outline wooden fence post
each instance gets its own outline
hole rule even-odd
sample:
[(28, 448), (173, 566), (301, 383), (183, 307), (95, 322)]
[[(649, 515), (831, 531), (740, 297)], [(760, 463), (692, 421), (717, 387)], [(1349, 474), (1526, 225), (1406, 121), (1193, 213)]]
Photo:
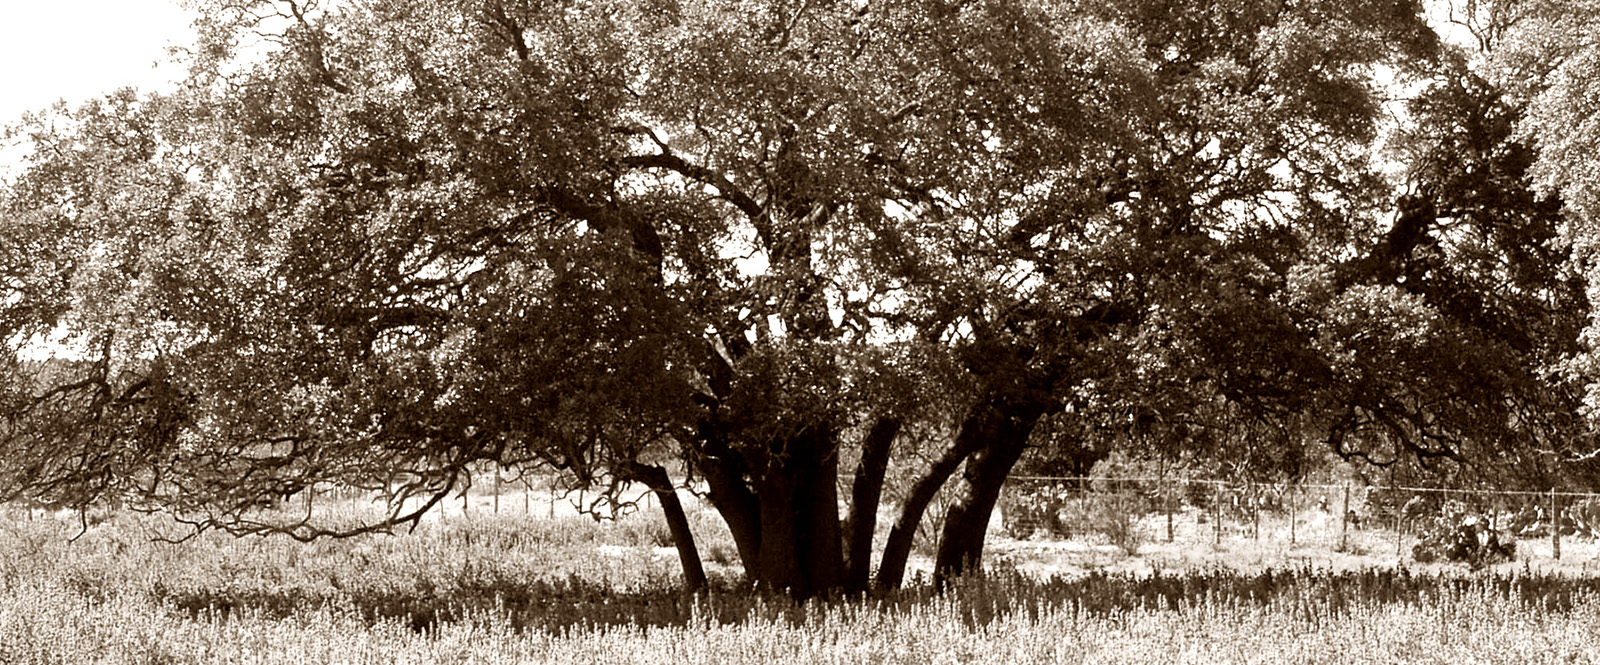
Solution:
[(1296, 498), (1298, 487), (1292, 485), (1288, 488), (1289, 500), (1289, 508), (1291, 532), (1291, 546), (1296, 544), (1297, 503)]
[(1395, 511), (1394, 523), (1396, 550), (1397, 557), (1401, 556), (1402, 548), (1402, 521), (1404, 517), (1404, 508)]
[(1251, 504), (1253, 520), (1252, 525), (1252, 534), (1253, 540), (1259, 541), (1259, 536), (1261, 500), (1259, 489), (1257, 485), (1252, 481), (1249, 485), (1248, 499)]
[(1554, 558), (1558, 560), (1561, 558), (1560, 537), (1561, 522), (1559, 515), (1556, 494), (1556, 489), (1552, 487), (1550, 495), (1550, 509), (1552, 532), (1552, 545)]
[(1341, 512), (1341, 535), (1339, 551), (1343, 552), (1348, 550), (1347, 538), (1349, 522), (1349, 482), (1347, 481), (1343, 490), (1343, 502)]
[(1222, 485), (1219, 481), (1214, 487), (1213, 515), (1214, 527), (1214, 546), (1220, 546), (1221, 532), (1222, 525), (1221, 522)]
[(1167, 542), (1170, 543), (1174, 541), (1173, 516), (1173, 507), (1171, 486), (1163, 484), (1164, 496), (1164, 502), (1166, 510), (1166, 528)]

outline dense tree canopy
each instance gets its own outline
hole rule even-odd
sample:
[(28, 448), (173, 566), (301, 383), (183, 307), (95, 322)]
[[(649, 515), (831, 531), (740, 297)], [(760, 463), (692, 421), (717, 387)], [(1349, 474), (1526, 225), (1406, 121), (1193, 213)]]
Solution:
[[(1597, 138), (1594, 125), (1596, 110), (1592, 97), (1597, 52), (1592, 37), (1599, 7), (1587, 1), (1496, 2), (1486, 8), (1483, 16), (1471, 24), (1484, 47), (1484, 77), (1501, 88), (1522, 113), (1513, 119), (1516, 139), (1529, 147), (1528, 170), (1540, 192), (1560, 199), (1564, 214), (1555, 229), (1555, 241), (1548, 243), (1572, 254), (1567, 268), (1575, 284), (1586, 285), (1588, 300), (1595, 299), (1597, 235), (1595, 231), (1596, 208), (1595, 149)], [(1584, 353), (1573, 353), (1563, 367), (1568, 376), (1583, 387), (1581, 413), (1592, 426), (1600, 412), (1600, 373), (1594, 359), (1596, 321), (1590, 316), (1581, 321), (1586, 327), (1580, 336)], [(1591, 435), (1576, 441), (1570, 453), (1593, 458), (1600, 447)]]
[[(935, 564), (941, 578), (977, 561), (999, 488), (1030, 442), (1120, 436), (1157, 450), (1236, 456), (1217, 429), (1242, 423), (1285, 450), (1324, 437), (1341, 453), (1384, 463), (1399, 454), (1471, 462), (1539, 455), (1577, 427), (1559, 363), (1573, 360), (1588, 304), (1558, 242), (1563, 207), (1527, 187), (1532, 154), (1513, 131), (1524, 110), (1432, 31), (1410, 0), (1119, 2), (987, 0), (525, 2), (521, 0), (200, 1), (202, 37), (188, 57), (189, 82), (173, 95), (121, 94), (29, 118), (14, 131), (33, 145), (32, 158), (0, 197), (0, 331), (9, 372), (0, 397), (0, 483), (13, 494), (79, 505), (108, 497), (179, 512), (201, 527), (319, 537), (403, 524), (460, 486), (471, 464), (554, 465), (580, 483), (699, 483), (732, 530), (749, 579), (804, 596), (834, 590), (900, 584), (915, 528), (941, 486), (956, 494)], [(356, 526), (265, 519), (254, 506), (321, 481), (385, 491), (394, 499), (388, 520)], [(872, 538), (891, 460), (921, 449), (887, 541), (874, 557)], [(1387, 159), (1376, 159), (1391, 78), (1421, 86)], [(686, 520), (667, 505), (690, 585), (702, 579)]]

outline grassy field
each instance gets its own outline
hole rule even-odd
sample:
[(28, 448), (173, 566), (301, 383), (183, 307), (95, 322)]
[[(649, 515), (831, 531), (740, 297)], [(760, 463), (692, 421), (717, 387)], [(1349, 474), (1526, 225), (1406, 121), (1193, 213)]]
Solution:
[(880, 598), (796, 606), (784, 600), (758, 597), (740, 588), (727, 534), (703, 509), (692, 515), (717, 588), (703, 599), (686, 599), (677, 592), (677, 564), (658, 517), (647, 512), (612, 522), (535, 510), (479, 511), (424, 523), (415, 533), (303, 544), (280, 538), (235, 538), (208, 533), (178, 544), (151, 542), (151, 535), (175, 535), (173, 525), (155, 516), (117, 514), (81, 533), (76, 521), (16, 516), (0, 521), (0, 663), (1063, 663), (1600, 663), (1600, 582), (1582, 574), (1574, 554), (1558, 569), (1534, 557), (1473, 576), (1450, 566), (1399, 568), (1380, 559), (1388, 541), (1373, 533), (1375, 551), (1333, 553), (1325, 563), (1306, 554), (1285, 558), (1253, 537), (1179, 556), (1156, 538), (1135, 556), (1116, 555), (1097, 543), (1060, 544), (1053, 564), (1042, 542), (998, 541), (989, 574), (938, 596), (923, 585)]

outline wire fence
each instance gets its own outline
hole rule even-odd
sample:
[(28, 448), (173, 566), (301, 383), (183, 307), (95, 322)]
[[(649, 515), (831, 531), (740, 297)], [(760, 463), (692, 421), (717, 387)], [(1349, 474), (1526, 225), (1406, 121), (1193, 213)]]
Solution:
[(1264, 540), (1347, 551), (1358, 540), (1362, 548), (1391, 543), (1400, 555), (1423, 536), (1465, 518), (1477, 519), (1495, 532), (1524, 541), (1549, 542), (1549, 556), (1561, 558), (1562, 539), (1592, 542), (1600, 537), (1600, 494), (1560, 491), (1469, 489), (1364, 484), (1354, 481), (1338, 483), (1263, 483), (1167, 477), (1065, 477), (1013, 476), (1008, 482), (1000, 503), (999, 525), (1005, 535), (1019, 539), (1067, 540), (1096, 536), (1118, 526), (1118, 518), (1130, 521), (1143, 538), (1179, 543), (1219, 545), (1237, 539)]
[[(619, 492), (610, 493), (598, 488), (571, 488), (555, 474), (522, 472), (485, 465), (464, 474), (467, 482), (451, 490), (423, 514), (424, 520), (447, 520), (499, 515), (554, 518), (559, 515), (624, 513), (655, 508), (655, 496), (641, 484), (622, 487)], [(365, 507), (373, 511), (386, 510), (393, 493), (348, 487), (330, 483), (318, 483), (308, 488), (252, 506), (259, 509), (282, 509), (305, 514)], [(78, 511), (59, 505), (19, 500), (0, 504), (0, 517), (18, 520), (33, 520), (47, 517), (76, 520)], [(400, 500), (405, 511), (421, 508), (432, 499), (432, 495), (419, 495)]]
[[(1163, 542), (1186, 546), (1251, 541), (1342, 551), (1392, 547), (1401, 556), (1426, 533), (1466, 514), (1485, 521), (1491, 529), (1533, 546), (1543, 556), (1562, 558), (1562, 543), (1600, 546), (1600, 493), (1447, 488), (1365, 484), (1357, 481), (1326, 483), (1264, 483), (1172, 477), (1056, 477), (1017, 475), (1008, 479), (989, 534), (1021, 540), (1064, 541), (1116, 538), (1118, 530), (1144, 542)], [(469, 489), (435, 505), (428, 519), (455, 519), (504, 514), (549, 517), (606, 509), (609, 501), (622, 504), (624, 511), (654, 508), (654, 496), (640, 484), (613, 497), (594, 490), (567, 489), (554, 474), (516, 473), (488, 467), (475, 475)], [(340, 503), (382, 501), (368, 493), (329, 487), (303, 492), (284, 501), (308, 510)], [(20, 505), (30, 520), (42, 507)], [(937, 521), (938, 509), (928, 516)]]

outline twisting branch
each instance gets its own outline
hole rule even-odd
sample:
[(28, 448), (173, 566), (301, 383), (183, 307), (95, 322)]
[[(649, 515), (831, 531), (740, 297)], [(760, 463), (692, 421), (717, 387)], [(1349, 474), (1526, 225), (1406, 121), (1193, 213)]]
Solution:
[(751, 221), (764, 245), (771, 248), (776, 240), (769, 216), (763, 206), (733, 183), (723, 174), (704, 166), (694, 164), (673, 153), (668, 144), (648, 128), (636, 125), (616, 128), (618, 132), (631, 135), (646, 136), (661, 149), (659, 153), (623, 157), (623, 165), (634, 168), (653, 168), (671, 171), (697, 182), (715, 187), (721, 197), (733, 205)]

